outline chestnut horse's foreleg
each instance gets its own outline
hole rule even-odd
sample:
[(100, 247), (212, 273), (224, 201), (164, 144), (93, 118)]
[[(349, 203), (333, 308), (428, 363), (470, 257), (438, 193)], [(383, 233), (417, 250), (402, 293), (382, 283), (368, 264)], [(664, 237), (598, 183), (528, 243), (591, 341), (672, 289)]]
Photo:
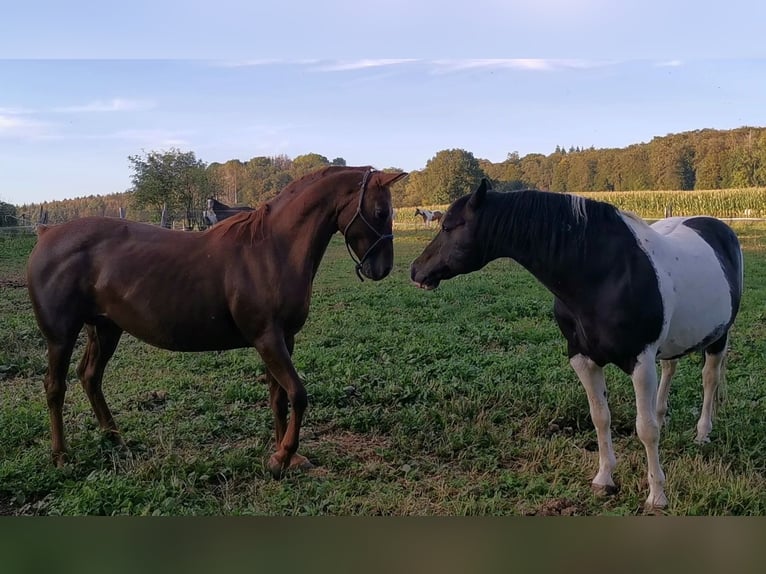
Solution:
[(268, 465), (270, 471), (276, 477), (281, 476), (286, 469), (297, 466), (306, 466), (310, 464), (305, 458), (296, 454), (299, 443), (299, 435), (302, 419), (308, 404), (307, 393), (294, 367), (285, 337), (280, 333), (271, 332), (257, 339), (255, 346), (262, 358), (267, 368), (279, 385), (283, 389), (292, 408), (292, 413), (281, 441), (277, 445), (277, 451), (270, 459)]
[(86, 324), (87, 341), (85, 351), (77, 369), (78, 376), (90, 402), (100, 427), (114, 444), (119, 445), (124, 444), (110, 410), (105, 400), (102, 390), (102, 380), (106, 365), (114, 353), (123, 331), (115, 324), (111, 322), (104, 322), (96, 326)]
[(52, 445), (51, 450), (54, 464), (58, 467), (62, 467), (65, 461), (66, 449), (63, 424), (63, 408), (66, 391), (66, 377), (76, 338), (76, 333), (75, 336), (61, 343), (48, 341), (48, 372), (44, 380), (44, 384), (50, 419)]
[[(288, 401), (287, 392), (278, 382), (270, 370), (267, 369), (266, 374), (267, 380), (269, 384), (270, 404), (274, 416), (276, 445), (281, 444), (287, 430)], [(291, 357), (294, 346), (294, 336), (290, 335), (285, 335), (285, 345)]]

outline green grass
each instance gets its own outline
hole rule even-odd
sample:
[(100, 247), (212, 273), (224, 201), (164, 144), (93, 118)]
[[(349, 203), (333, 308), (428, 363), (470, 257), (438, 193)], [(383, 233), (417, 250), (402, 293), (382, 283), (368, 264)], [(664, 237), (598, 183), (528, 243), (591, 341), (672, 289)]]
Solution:
[[(71, 368), (64, 421), (72, 460), (61, 470), (53, 468), (49, 457), (50, 439), (42, 382), (45, 370), (45, 347), (34, 321), (23, 280), (23, 265), (35, 238), (20, 237), (0, 239), (0, 514), (398, 515), (636, 514), (647, 495), (644, 451), (634, 432), (635, 406), (629, 377), (610, 367), (607, 372), (620, 493), (610, 498), (596, 498), (589, 488), (597, 467), (596, 442), (585, 395), (567, 361), (564, 342), (552, 318), (552, 296), (515, 262), (497, 260), (482, 271), (446, 282), (436, 292), (421, 292), (409, 283), (409, 265), (436, 231), (422, 228), (399, 231), (395, 242), (396, 264), (391, 276), (380, 283), (358, 282), (339, 235), (333, 240), (317, 277), (309, 321), (296, 339), (295, 365), (306, 382), (310, 401), (299, 450), (318, 465), (314, 470), (273, 481), (264, 465), (274, 447), (267, 389), (258, 377), (264, 370), (254, 350), (191, 354), (163, 352), (125, 335), (106, 373), (104, 390), (129, 446), (129, 452), (114, 450), (98, 431), (93, 414)], [(766, 393), (762, 377), (766, 369), (766, 229), (756, 226), (737, 228), (746, 247), (746, 291), (740, 316), (732, 332), (727, 402), (716, 420), (710, 444), (700, 447), (691, 442), (701, 402), (700, 357), (682, 360), (671, 392), (670, 423), (663, 429), (660, 455), (666, 474), (670, 515), (766, 515)]]

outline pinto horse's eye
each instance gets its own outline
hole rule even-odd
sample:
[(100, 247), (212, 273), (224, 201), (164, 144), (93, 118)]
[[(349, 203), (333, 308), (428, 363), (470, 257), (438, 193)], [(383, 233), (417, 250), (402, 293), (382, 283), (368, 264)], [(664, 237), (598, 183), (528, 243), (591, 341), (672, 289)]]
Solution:
[(463, 219), (459, 219), (455, 221), (450, 221), (444, 220), (441, 226), (441, 230), (447, 233), (451, 231), (460, 226), (465, 224), (465, 221)]

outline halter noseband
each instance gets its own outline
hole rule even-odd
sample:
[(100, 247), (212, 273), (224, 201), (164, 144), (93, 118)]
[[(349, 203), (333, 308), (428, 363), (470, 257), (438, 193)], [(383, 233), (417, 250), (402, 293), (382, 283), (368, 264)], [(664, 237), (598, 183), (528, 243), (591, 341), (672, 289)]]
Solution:
[[(344, 229), (343, 233), (346, 247), (351, 258), (355, 263), (355, 271), (360, 281), (364, 281), (361, 270), (363, 264), (378, 244), (385, 240), (393, 240), (393, 234), (381, 234), (372, 226), (364, 216), (362, 212), (362, 206), (369, 178), (376, 170), (370, 169), (364, 175), (362, 180), (358, 203), (356, 212)], [(350, 246), (347, 234), (350, 227), (358, 216), (378, 237), (376, 241), (371, 245), (360, 259), (357, 259)]]

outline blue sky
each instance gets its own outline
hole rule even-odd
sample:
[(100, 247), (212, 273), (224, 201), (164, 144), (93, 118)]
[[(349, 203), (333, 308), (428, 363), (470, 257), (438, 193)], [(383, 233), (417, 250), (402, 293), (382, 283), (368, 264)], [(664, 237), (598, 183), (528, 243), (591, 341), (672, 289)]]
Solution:
[(766, 43), (759, 41), (766, 10), (760, 3), (734, 0), (723, 4), (679, 1), (609, 2), (602, 0), (473, 1), (469, 9), (446, 2), (388, 0), (304, 2), (133, 2), (128, 6), (75, 0), (65, 3), (28, 2), (11, 8), (0, 24), (0, 200), (17, 204), (123, 191), (130, 187), (129, 155), (178, 147), (209, 163), (265, 155), (319, 153), (331, 159), (341, 156), (349, 163), (420, 170), (439, 149), (461, 148), (498, 163), (510, 152), (550, 154), (556, 146), (621, 147), (671, 133), (702, 128), (730, 129), (745, 125), (766, 126)]

